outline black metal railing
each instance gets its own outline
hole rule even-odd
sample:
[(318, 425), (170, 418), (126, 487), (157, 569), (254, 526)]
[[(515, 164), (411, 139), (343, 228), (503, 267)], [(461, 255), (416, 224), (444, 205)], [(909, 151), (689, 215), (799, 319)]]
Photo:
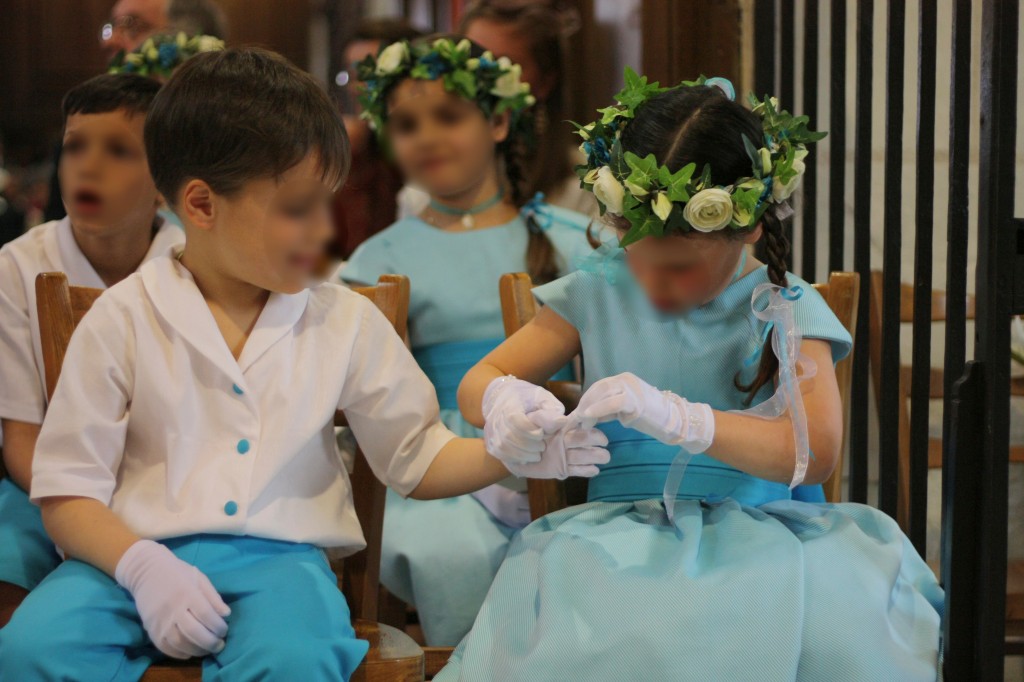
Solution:
[[(826, 5), (806, 0), (801, 23), (793, 0), (755, 0), (754, 83), (757, 94), (778, 93), (786, 108), (795, 108), (797, 51), (802, 44), (802, 111), (817, 121), (819, 89), (828, 87), (829, 163), (811, 159), (801, 194), (800, 252), (791, 265), (804, 278), (817, 280), (819, 243), (826, 239), (829, 270), (853, 268), (862, 275), (852, 389), (848, 500), (867, 502), (870, 459), (877, 458), (879, 508), (900, 520), (916, 549), (925, 553), (928, 488), (933, 288), (945, 288), (942, 534), (942, 580), (947, 597), (944, 625), (944, 667), (946, 680), (1003, 680), (1010, 379), (1009, 330), (1012, 315), (1024, 312), (1024, 221), (1014, 218), (1015, 155), (1019, 1), (982, 0), (981, 64), (971, 62), (971, 0), (952, 0), (947, 6), (928, 0), (917, 2), (916, 64), (903, 63), (908, 30), (906, 0), (879, 2), (887, 31), (884, 64), (874, 54), (875, 1), (871, 0), (829, 0), (829, 30), (819, 31), (819, 13)], [(980, 82), (980, 171), (978, 189), (975, 360), (967, 362), (968, 269), (971, 117), (971, 81)], [(909, 429), (909, 457), (901, 467), (900, 401), (901, 271), (904, 232), (913, 234), (913, 306)], [(935, 282), (934, 209), (936, 186), (936, 111), (948, 105), (950, 123), (945, 282)], [(870, 339), (871, 204), (882, 195), (882, 283), (880, 339)], [(912, 224), (901, 215), (904, 197), (912, 193), (903, 183), (905, 84), (916, 83), (913, 194), (916, 206)], [(938, 102), (936, 82), (939, 12), (951, 13), (951, 73), (949, 102)], [(869, 438), (869, 347), (879, 343), (884, 390), (878, 391), (878, 442)], [(874, 103), (884, 101), (884, 172), (877, 178), (872, 167)], [(853, 258), (846, 253), (847, 141), (853, 128)], [(852, 29), (855, 67), (854, 83), (847, 83), (846, 59)], [(830, 58), (829, 84), (818, 83), (819, 55)], [(827, 188), (827, 212), (816, 210), (818, 180)], [(884, 69), (885, 92), (874, 92), (875, 69)], [(848, 2), (855, 2), (855, 26), (847, 26)], [(853, 121), (847, 121), (846, 104), (854, 96)], [(794, 30), (803, 23), (802, 42)]]

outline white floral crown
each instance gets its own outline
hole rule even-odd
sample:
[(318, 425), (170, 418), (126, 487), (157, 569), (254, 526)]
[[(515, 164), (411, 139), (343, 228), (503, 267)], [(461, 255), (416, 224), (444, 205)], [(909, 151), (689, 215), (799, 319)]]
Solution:
[(520, 80), (522, 71), (520, 65), (512, 63), (507, 57), (496, 58), (489, 50), (476, 57), (471, 56), (472, 44), (467, 38), (457, 42), (444, 36), (431, 42), (402, 40), (384, 47), (377, 56), (367, 56), (357, 67), (357, 76), (364, 84), (359, 96), (363, 111), (361, 116), (369, 122), (371, 128), (381, 134), (386, 116), (386, 98), (392, 86), (407, 78), (423, 80), (441, 80), (446, 90), (476, 103), (487, 117), (509, 111), (515, 116), (535, 103), (529, 84)]
[(601, 118), (587, 125), (574, 124), (584, 141), (580, 148), (587, 156), (587, 163), (576, 167), (583, 188), (593, 192), (599, 203), (601, 211), (624, 216), (632, 226), (619, 242), (623, 247), (649, 236), (660, 236), (691, 231), (712, 232), (727, 228), (746, 229), (755, 227), (770, 205), (785, 202), (799, 185), (805, 169), (806, 144), (822, 139), (827, 133), (809, 131), (807, 116), (796, 117), (778, 109), (778, 99), (766, 96), (762, 102), (751, 94), (749, 98), (754, 113), (761, 118), (764, 134), (761, 147), (744, 136), (744, 144), (752, 165), (752, 175), (738, 179), (730, 185), (712, 185), (709, 164), (695, 178), (696, 164), (691, 163), (676, 171), (658, 163), (653, 153), (643, 158), (622, 149), (621, 134), (640, 107), (656, 95), (681, 87), (715, 86), (731, 99), (735, 97), (734, 87), (727, 79), (699, 77), (696, 81), (685, 81), (674, 88), (661, 88), (657, 82), (651, 83), (627, 67), (625, 74), (626, 87), (616, 95), (616, 104), (599, 110)]

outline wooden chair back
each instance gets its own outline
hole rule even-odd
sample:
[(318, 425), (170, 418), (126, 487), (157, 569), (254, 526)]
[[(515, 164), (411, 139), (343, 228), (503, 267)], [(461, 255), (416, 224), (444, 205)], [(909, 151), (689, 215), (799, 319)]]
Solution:
[[(377, 622), (380, 563), (386, 488), (373, 474), (360, 451), (355, 460), (351, 480), (355, 507), (367, 541), (367, 549), (345, 559), (341, 580), (350, 608), (357, 636), (369, 640), (371, 645), (367, 657), (351, 678), (355, 682), (412, 682), (424, 679), (424, 653), (405, 633)], [(36, 280), (36, 294), (48, 397), (52, 396), (73, 331), (103, 290), (70, 286), (64, 273), (40, 273)], [(383, 275), (376, 286), (355, 289), (375, 303), (403, 338), (406, 332), (409, 297), (409, 281), (405, 276)], [(143, 677), (143, 682), (180, 682), (201, 680), (201, 667), (194, 661), (173, 661), (152, 666)], [(343, 423), (343, 416), (339, 413), (335, 420)]]
[[(502, 276), (499, 285), (506, 336), (511, 336), (536, 315), (536, 304), (531, 292), (532, 283), (528, 274), (512, 273)], [(831, 275), (828, 283), (815, 285), (844, 327), (853, 335), (857, 321), (859, 274), (850, 272), (836, 272)], [(528, 481), (531, 517), (535, 519), (568, 506), (565, 483), (555, 480), (532, 480)], [(852, 380), (852, 354), (837, 365), (836, 372), (844, 413), (844, 444), (848, 432), (850, 391)], [(574, 408), (581, 394), (581, 385), (573, 382), (549, 382), (548, 387), (566, 406), (567, 412)], [(833, 473), (823, 486), (827, 501), (841, 500), (843, 463), (841, 454)]]
[[(353, 617), (373, 621), (379, 620), (380, 569), (386, 489), (373, 473), (360, 449), (356, 455), (350, 476), (356, 513), (362, 527), (367, 544), (366, 549), (345, 559), (342, 583)], [(386, 274), (381, 276), (376, 286), (353, 289), (370, 299), (382, 312), (403, 339), (406, 333), (410, 289), (408, 277)], [(343, 417), (339, 416), (335, 423), (343, 423)]]

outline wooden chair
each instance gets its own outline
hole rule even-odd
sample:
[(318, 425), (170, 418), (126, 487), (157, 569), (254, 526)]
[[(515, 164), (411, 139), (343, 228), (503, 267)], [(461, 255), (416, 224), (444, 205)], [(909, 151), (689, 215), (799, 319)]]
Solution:
[[(901, 365), (896, 386), (890, 381), (883, 384), (881, 371), (882, 334), (883, 274), (873, 270), (870, 289), (870, 364), (876, 400), (880, 405), (882, 391), (896, 389), (899, 393), (898, 431), (899, 439), (899, 476), (897, 508), (897, 520), (902, 528), (907, 529), (909, 516), (910, 484), (910, 392), (912, 365)], [(1024, 654), (1024, 561), (1015, 561), (1008, 566), (1007, 622), (1007, 644), (1017, 654)], [(914, 314), (914, 286), (901, 282), (899, 323), (912, 323)], [(940, 290), (932, 290), (930, 323), (946, 321), (946, 293)], [(942, 369), (930, 368), (928, 400), (944, 398), (944, 373)], [(928, 438), (928, 469), (942, 469), (942, 438)], [(1011, 445), (1008, 455), (1010, 462), (1024, 463), (1024, 444)], [(1024, 378), (1018, 377), (1011, 381), (1011, 396), (1024, 396)], [(974, 320), (976, 311), (975, 296), (967, 296), (966, 320)], [(938, 567), (932, 566), (938, 575)]]
[[(342, 565), (334, 566), (341, 576), (340, 582), (350, 607), (357, 636), (370, 642), (369, 653), (352, 677), (353, 682), (416, 682), (424, 679), (424, 653), (414, 641), (401, 631), (377, 622), (382, 528), (386, 488), (372, 473), (364, 457), (358, 452), (351, 478), (355, 506), (367, 541), (367, 549), (347, 558)], [(98, 289), (70, 287), (64, 273), (43, 273), (37, 276), (36, 289), (48, 396), (53, 393), (68, 344), (75, 327), (102, 292)], [(374, 302), (404, 338), (410, 296), (408, 278), (396, 275), (383, 275), (375, 287), (355, 289)], [(201, 668), (196, 660), (163, 662), (150, 668), (143, 677), (143, 682), (180, 682), (201, 680)], [(339, 414), (337, 420), (343, 423), (343, 416)]]
[[(536, 313), (536, 304), (531, 292), (532, 284), (528, 275), (524, 273), (505, 274), (500, 280), (500, 290), (506, 335), (510, 336), (532, 319)], [(836, 272), (831, 274), (828, 284), (814, 285), (828, 303), (842, 324), (852, 335), (857, 319), (859, 274), (850, 272)], [(534, 519), (567, 506), (567, 496), (564, 482), (553, 480), (531, 480), (528, 480), (531, 514)], [(836, 372), (844, 413), (844, 440), (849, 428), (849, 398), (852, 379), (852, 353), (836, 366)], [(573, 408), (578, 401), (581, 389), (580, 385), (572, 382), (551, 382), (547, 387), (567, 405), (567, 411)], [(841, 500), (843, 463), (841, 454), (833, 473), (823, 485), (826, 499), (831, 502)]]

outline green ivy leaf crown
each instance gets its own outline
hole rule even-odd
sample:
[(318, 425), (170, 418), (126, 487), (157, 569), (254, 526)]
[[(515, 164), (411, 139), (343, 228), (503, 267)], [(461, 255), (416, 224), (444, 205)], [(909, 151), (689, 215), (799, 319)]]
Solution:
[(805, 169), (806, 145), (824, 138), (827, 133), (810, 131), (807, 116), (794, 116), (778, 107), (777, 98), (766, 96), (762, 101), (752, 94), (748, 98), (754, 112), (762, 121), (764, 139), (758, 144), (744, 136), (744, 144), (752, 165), (752, 173), (726, 186), (712, 184), (709, 164), (698, 170), (694, 162), (674, 171), (658, 163), (653, 153), (643, 158), (622, 149), (621, 133), (643, 105), (654, 96), (677, 88), (702, 86), (717, 87), (733, 100), (733, 85), (726, 79), (700, 77), (671, 88), (652, 83), (627, 67), (625, 74), (625, 87), (615, 96), (616, 104), (599, 110), (601, 118), (587, 125), (573, 124), (583, 143), (579, 149), (587, 155), (587, 163), (575, 167), (583, 188), (594, 193), (602, 212), (624, 216), (630, 223), (630, 229), (619, 241), (623, 247), (647, 237), (686, 233), (692, 230), (707, 233), (728, 228), (742, 230), (754, 228), (771, 205), (785, 202), (799, 185)]
[(510, 111), (514, 118), (536, 102), (527, 83), (521, 81), (522, 68), (505, 57), (497, 58), (488, 50), (477, 57), (472, 56), (473, 44), (467, 39), (456, 40), (443, 37), (432, 41), (399, 41), (382, 48), (376, 56), (369, 55), (357, 65), (357, 77), (364, 83), (358, 96), (363, 109), (361, 115), (378, 134), (382, 133), (386, 116), (388, 94), (394, 85), (407, 78), (423, 80), (441, 80), (446, 90), (477, 104), (487, 117)]

